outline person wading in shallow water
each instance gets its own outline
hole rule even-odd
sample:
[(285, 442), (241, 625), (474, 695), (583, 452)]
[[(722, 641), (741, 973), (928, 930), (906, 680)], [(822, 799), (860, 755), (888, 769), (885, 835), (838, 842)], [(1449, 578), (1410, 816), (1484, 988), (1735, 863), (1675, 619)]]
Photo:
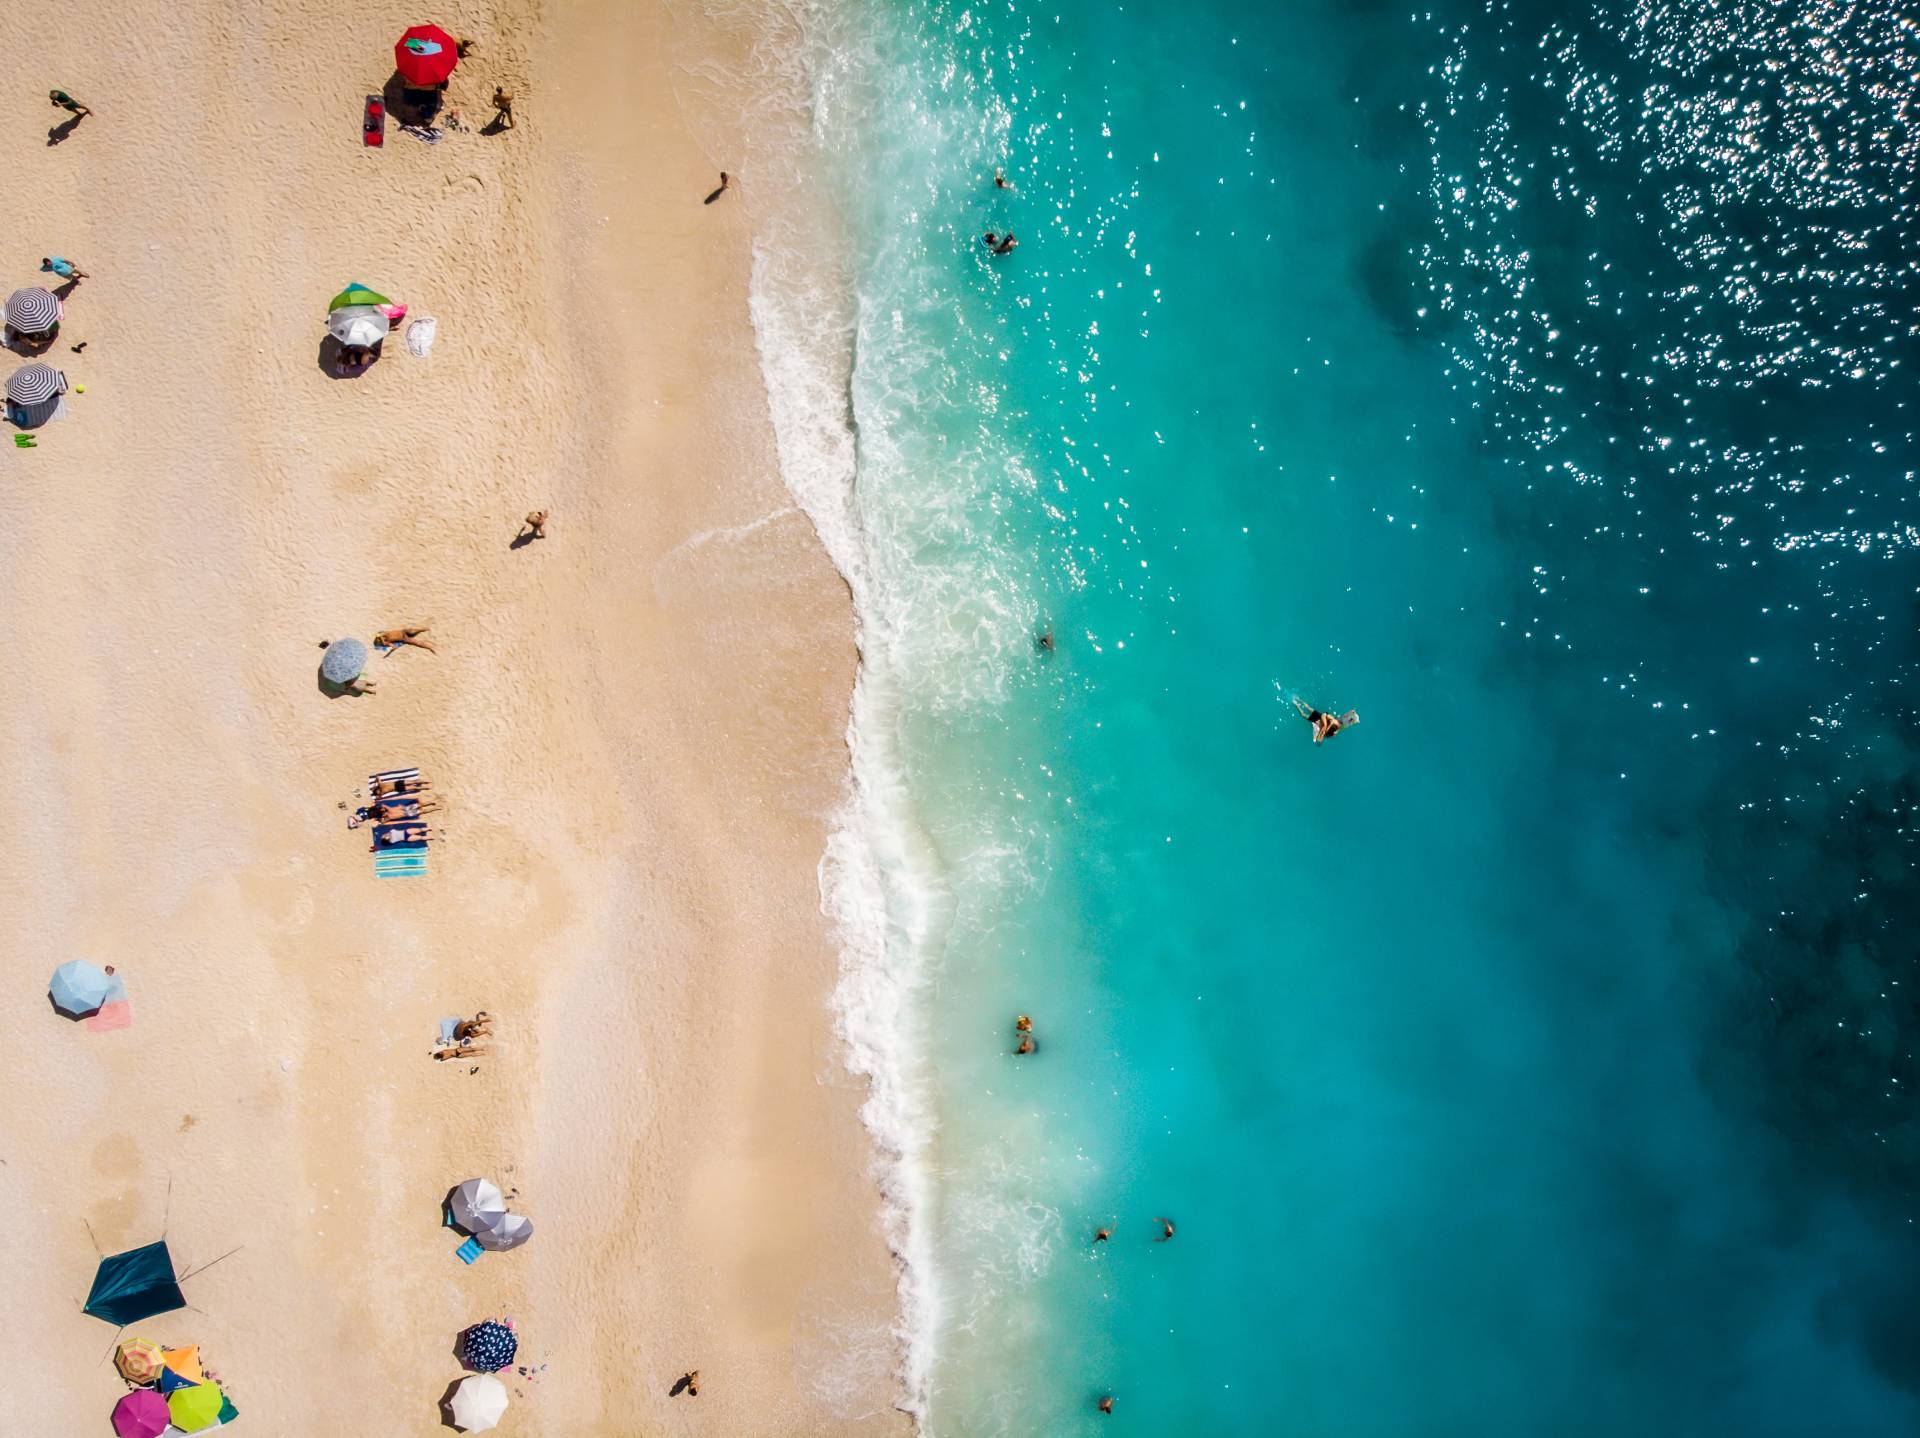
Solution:
[(1098, 1411), (1103, 1414), (1109, 1414), (1113, 1413), (1114, 1399), (1111, 1395), (1101, 1397), (1098, 1403)]
[(1296, 696), (1293, 701), (1297, 710), (1312, 726), (1314, 743), (1319, 744), (1341, 731), (1358, 723), (1359, 716), (1356, 710), (1350, 710), (1343, 715), (1336, 717), (1322, 712), (1308, 705)]

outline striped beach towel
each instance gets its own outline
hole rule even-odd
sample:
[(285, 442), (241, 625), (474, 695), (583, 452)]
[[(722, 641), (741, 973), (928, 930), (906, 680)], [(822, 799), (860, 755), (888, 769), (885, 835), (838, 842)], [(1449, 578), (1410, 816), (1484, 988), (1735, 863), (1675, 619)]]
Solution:
[(376, 878), (388, 878), (423, 876), (427, 873), (427, 848), (424, 844), (377, 849), (374, 853), (374, 873)]

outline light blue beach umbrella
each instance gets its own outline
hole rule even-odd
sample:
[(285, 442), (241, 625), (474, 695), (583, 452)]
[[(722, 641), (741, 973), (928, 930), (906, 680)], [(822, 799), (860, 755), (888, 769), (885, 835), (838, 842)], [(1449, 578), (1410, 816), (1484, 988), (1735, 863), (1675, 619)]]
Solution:
[(81, 1018), (95, 1012), (104, 1004), (112, 988), (112, 979), (98, 966), (83, 960), (70, 960), (55, 969), (48, 990), (56, 1009), (68, 1017)]
[(327, 682), (338, 685), (348, 684), (363, 672), (369, 657), (368, 649), (362, 641), (352, 638), (343, 638), (328, 646), (320, 667), (321, 675)]

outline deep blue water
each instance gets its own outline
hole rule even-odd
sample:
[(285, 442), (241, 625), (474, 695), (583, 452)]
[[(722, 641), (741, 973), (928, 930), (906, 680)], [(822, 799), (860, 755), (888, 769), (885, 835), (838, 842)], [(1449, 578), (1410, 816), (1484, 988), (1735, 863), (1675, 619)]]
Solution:
[[(1913, 1202), (1913, 750), (1905, 684), (1916, 654), (1912, 423), (1920, 38), (1891, 13), (1833, 4), (1355, 4), (857, 3), (858, 98), (821, 120), (855, 250), (857, 513), (870, 570), (857, 585), (885, 755), (903, 777), (929, 923), (891, 956), (924, 976), (909, 1016), (937, 1131), (922, 1155), (934, 1350), (925, 1417), (935, 1434), (1894, 1434), (1920, 1426)], [(1294, 694), (1363, 721), (1318, 749), (1290, 705)], [(1012, 1056), (1014, 1013), (1033, 1015), (1041, 1051)], [(1012, 228), (1020, 248), (991, 258), (978, 234)]]

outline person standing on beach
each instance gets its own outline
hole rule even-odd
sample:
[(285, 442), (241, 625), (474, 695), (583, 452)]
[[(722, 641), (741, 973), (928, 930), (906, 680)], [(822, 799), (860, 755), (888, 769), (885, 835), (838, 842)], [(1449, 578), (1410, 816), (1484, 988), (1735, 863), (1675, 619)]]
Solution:
[(491, 100), (496, 112), (492, 125), (496, 129), (504, 130), (514, 128), (513, 95), (497, 85)]
[(550, 511), (543, 509), (531, 512), (524, 518), (522, 530), (516, 539), (534, 540), (546, 538), (545, 528), (550, 516)]
[(50, 272), (63, 280), (75, 283), (82, 279), (91, 278), (90, 274), (77, 268), (71, 261), (63, 257), (43, 257), (41, 268), (42, 272)]
[(720, 171), (720, 185), (706, 196), (703, 203), (709, 205), (714, 203), (731, 188), (731, 180), (728, 172)]
[(64, 110), (76, 117), (89, 116), (93, 113), (90, 108), (81, 104), (63, 90), (53, 88), (50, 92), (50, 99), (53, 106)]
[(1337, 718), (1313, 708), (1295, 696), (1293, 702), (1297, 710), (1312, 726), (1314, 744), (1320, 744), (1342, 730), (1359, 722), (1359, 717), (1356, 710), (1351, 710)]

